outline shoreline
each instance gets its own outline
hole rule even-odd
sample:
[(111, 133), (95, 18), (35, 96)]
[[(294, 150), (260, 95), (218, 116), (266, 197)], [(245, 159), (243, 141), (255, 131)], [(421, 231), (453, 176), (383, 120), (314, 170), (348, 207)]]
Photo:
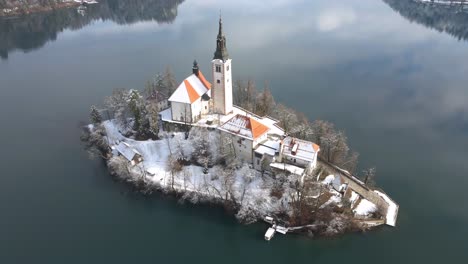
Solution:
[(29, 15), (40, 13), (44, 13), (59, 9), (64, 9), (74, 7), (76, 7), (80, 5), (80, 3), (74, 1), (71, 1), (67, 2), (59, 2), (53, 5), (48, 6), (46, 7), (42, 6), (38, 6), (28, 7), (25, 8), (21, 6), (17, 6), (10, 8), (6, 8), (0, 9), (0, 18), (11, 18)]
[[(203, 168), (196, 165), (187, 165), (183, 170), (188, 169), (191, 178), (187, 180), (185, 176), (175, 175), (170, 176), (168, 171), (162, 167), (152, 171), (155, 175), (149, 175), (150, 169), (145, 170), (145, 166), (141, 163), (142, 167), (125, 165), (128, 169), (128, 175), (120, 174), (111, 168), (111, 160), (114, 156), (111, 151), (102, 153), (110, 173), (120, 180), (130, 184), (139, 192), (143, 194), (149, 194), (156, 192), (174, 197), (181, 202), (187, 201), (193, 204), (203, 204), (223, 207), (230, 215), (235, 216), (240, 224), (249, 224), (264, 220), (268, 217), (273, 217), (276, 223), (285, 223), (280, 228), (285, 228), (287, 233), (297, 233), (320, 237), (335, 237), (348, 233), (373, 229), (386, 223), (384, 213), (380, 219), (363, 217), (351, 217), (330, 211), (329, 207), (346, 209), (340, 204), (341, 199), (345, 199), (344, 195), (339, 195), (339, 202), (335, 206), (336, 197), (325, 198), (320, 207), (316, 207), (317, 213), (330, 212), (326, 222), (317, 221), (299, 225), (289, 225), (288, 217), (284, 218), (275, 205), (270, 202), (263, 200), (263, 204), (256, 206), (258, 202), (257, 198), (270, 195), (270, 187), (263, 190), (257, 188), (247, 191), (254, 193), (250, 199), (255, 200), (248, 206), (242, 205), (243, 198), (239, 199), (240, 194), (236, 194), (236, 188), (232, 189), (229, 194), (212, 177), (221, 171), (214, 167), (210, 168), (207, 174), (203, 172)], [(131, 143), (139, 149), (138, 144), (159, 144), (156, 148), (161, 148), (165, 143), (169, 145), (169, 141), (164, 142), (164, 139), (138, 141), (126, 138), (122, 135), (117, 135), (111, 121), (104, 121), (103, 126), (106, 134), (101, 137), (108, 142), (115, 140), (117, 136), (123, 142)], [(347, 222), (344, 226), (332, 231), (326, 231), (335, 220)], [(273, 179), (265, 179), (257, 174), (257, 179), (254, 180), (255, 185), (262, 185), (266, 181), (274, 182)], [(350, 207), (357, 209), (361, 199), (357, 198)], [(92, 124), (85, 128), (91, 134), (95, 128)], [(324, 180), (318, 180), (317, 176), (317, 183), (323, 185)], [(337, 193), (331, 187), (330, 193)], [(248, 208), (239, 216), (243, 208)], [(321, 166), (326, 164), (320, 161)], [(193, 185), (185, 184), (186, 181)], [(292, 202), (285, 199), (286, 203)], [(293, 213), (290, 208), (289, 214)]]

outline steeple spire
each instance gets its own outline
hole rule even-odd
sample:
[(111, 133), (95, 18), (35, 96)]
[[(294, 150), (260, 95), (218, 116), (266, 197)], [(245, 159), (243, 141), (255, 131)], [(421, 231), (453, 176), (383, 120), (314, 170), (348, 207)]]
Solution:
[(222, 25), (222, 18), (221, 11), (220, 9), (219, 22), (219, 27), (218, 38), (222, 37), (223, 36)]
[(222, 26), (222, 20), (221, 13), (220, 11), (219, 25), (219, 29), (217, 39), (217, 45), (216, 50), (214, 54), (214, 58), (212, 59), (219, 59), (224, 61), (228, 59), (229, 57), (228, 52), (226, 46), (226, 39), (223, 33)]

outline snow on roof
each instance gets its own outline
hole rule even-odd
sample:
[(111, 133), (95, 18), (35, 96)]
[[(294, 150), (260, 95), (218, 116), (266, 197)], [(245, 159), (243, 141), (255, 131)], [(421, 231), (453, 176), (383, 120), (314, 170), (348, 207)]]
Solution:
[(207, 81), (201, 71), (199, 71), (198, 75), (192, 74), (183, 81), (182, 82), (171, 96), (168, 101), (175, 102), (186, 103), (191, 104), (197, 100), (206, 93), (210, 93), (209, 92), (211, 88), (211, 84)]
[(259, 144), (259, 146), (258, 144), (255, 150), (255, 152), (263, 155), (267, 154), (271, 156), (275, 156), (275, 152), (276, 150)]
[(293, 174), (298, 175), (302, 175), (304, 171), (304, 169), (290, 164), (280, 163), (271, 163), (270, 166), (271, 167), (282, 170), (284, 170), (288, 171)]
[(261, 118), (262, 123), (269, 127), (270, 129), (270, 131), (268, 131), (268, 134), (273, 134), (281, 136), (283, 136), (285, 133), (283, 129), (276, 124), (280, 122), (279, 121), (267, 116)]
[(124, 142), (120, 142), (116, 147), (115, 145), (116, 150), (123, 156), (128, 160), (130, 161), (134, 159), (135, 155), (137, 155), (137, 154), (141, 156), (141, 154), (136, 150), (132, 148), (128, 144)]
[(343, 183), (341, 177), (342, 176), (336, 175), (338, 176), (333, 175), (329, 175), (321, 182), (328, 185), (330, 185), (337, 191), (341, 191), (343, 187)]
[(318, 145), (312, 142), (307, 141), (295, 138), (288, 136), (283, 141), (284, 148), (283, 149), (283, 154), (287, 156), (291, 156), (296, 158), (296, 157), (306, 161), (312, 161), (314, 160), (317, 153), (320, 149)]
[(159, 116), (160, 114), (162, 120), (165, 121), (172, 121), (172, 115), (171, 108), (168, 108), (164, 110), (159, 113)]
[(263, 155), (266, 154), (270, 155), (271, 156), (275, 156), (275, 152), (279, 152), (280, 146), (280, 140), (274, 140), (269, 138), (269, 139), (260, 143), (256, 146), (255, 152)]
[(250, 116), (240, 115), (242, 114), (237, 114), (222, 125), (221, 124), (220, 129), (227, 132), (245, 137), (249, 139), (256, 139), (264, 134), (269, 130), (268, 126), (264, 125), (259, 121)]

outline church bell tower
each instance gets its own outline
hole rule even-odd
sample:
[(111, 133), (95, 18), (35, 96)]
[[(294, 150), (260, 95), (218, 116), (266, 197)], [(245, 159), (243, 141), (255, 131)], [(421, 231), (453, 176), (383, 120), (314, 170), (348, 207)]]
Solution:
[(233, 112), (233, 108), (232, 79), (231, 68), (231, 60), (229, 57), (226, 45), (226, 39), (223, 32), (222, 27), (222, 19), (220, 15), (219, 24), (219, 30), (216, 43), (216, 49), (212, 63), (212, 74), (213, 80), (212, 91), (213, 107), (214, 113), (223, 114), (225, 115)]

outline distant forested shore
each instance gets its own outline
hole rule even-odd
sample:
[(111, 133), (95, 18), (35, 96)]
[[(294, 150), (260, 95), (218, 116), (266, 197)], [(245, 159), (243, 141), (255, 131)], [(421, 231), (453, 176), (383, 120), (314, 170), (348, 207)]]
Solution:
[(0, 0), (0, 16), (12, 16), (25, 15), (33, 13), (45, 12), (57, 9), (65, 8), (80, 5), (80, 3), (73, 0), (26, 0), (22, 1), (16, 0)]

